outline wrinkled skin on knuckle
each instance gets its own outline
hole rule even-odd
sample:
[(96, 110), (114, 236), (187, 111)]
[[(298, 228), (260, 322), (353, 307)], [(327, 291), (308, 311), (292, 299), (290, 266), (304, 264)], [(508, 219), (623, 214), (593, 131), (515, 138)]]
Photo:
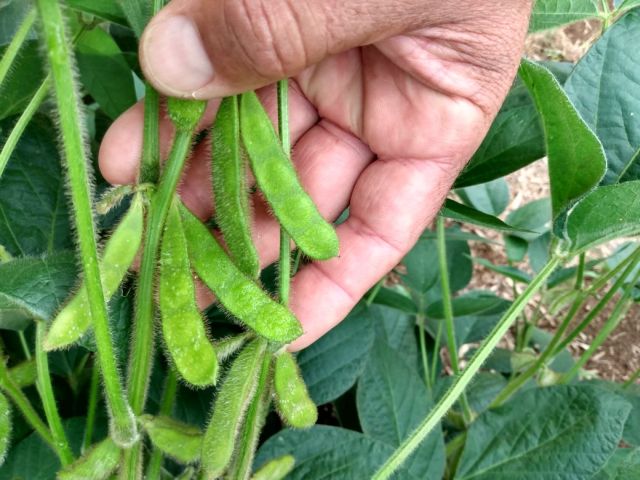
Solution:
[(239, 79), (249, 71), (259, 79), (270, 80), (282, 78), (298, 72), (310, 64), (318, 61), (324, 56), (322, 23), (313, 18), (313, 12), (291, 0), (223, 0), (222, 14), (213, 19), (216, 28), (207, 27), (204, 31), (208, 37), (215, 68), (231, 79)]

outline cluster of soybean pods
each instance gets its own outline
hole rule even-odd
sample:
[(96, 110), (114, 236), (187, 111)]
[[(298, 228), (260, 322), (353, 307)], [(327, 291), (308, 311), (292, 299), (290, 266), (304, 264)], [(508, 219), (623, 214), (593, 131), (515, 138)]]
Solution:
[[(294, 428), (308, 428), (317, 422), (317, 410), (302, 379), (294, 356), (285, 347), (302, 333), (301, 325), (286, 305), (272, 298), (259, 284), (260, 262), (252, 240), (247, 178), (249, 164), (257, 185), (281, 226), (304, 254), (313, 259), (328, 259), (338, 254), (338, 238), (332, 225), (325, 221), (300, 184), (290, 159), (256, 93), (250, 92), (222, 100), (212, 131), (212, 189), (216, 204), (216, 221), (226, 245), (226, 250), (198, 218), (185, 207), (175, 192), (175, 182), (163, 182), (164, 177), (179, 177), (169, 169), (182, 170), (206, 106), (206, 102), (174, 99), (168, 99), (168, 112), (177, 132), (157, 191), (147, 188), (133, 189), (130, 207), (104, 245), (100, 259), (101, 277), (105, 298), (109, 299), (116, 292), (139, 252), (143, 242), (158, 242), (156, 293), (163, 341), (169, 362), (184, 382), (196, 388), (219, 385), (208, 425), (204, 433), (165, 416), (141, 415), (137, 421), (154, 446), (180, 462), (199, 465), (203, 478), (220, 478), (228, 471), (249, 471), (262, 426), (273, 400), (279, 415), (285, 423)], [(66, 347), (79, 340), (91, 326), (86, 287), (82, 285), (53, 320), (45, 339), (45, 349), (50, 351)], [(196, 301), (193, 272), (215, 295), (222, 308), (247, 328), (243, 334), (213, 342)], [(153, 204), (146, 221), (165, 224), (158, 239), (145, 238), (145, 212)], [(283, 458), (266, 467), (272, 470), (290, 467), (291, 458)], [(220, 362), (233, 358), (225, 374), (221, 375)], [(242, 462), (249, 468), (237, 468), (237, 462)]]

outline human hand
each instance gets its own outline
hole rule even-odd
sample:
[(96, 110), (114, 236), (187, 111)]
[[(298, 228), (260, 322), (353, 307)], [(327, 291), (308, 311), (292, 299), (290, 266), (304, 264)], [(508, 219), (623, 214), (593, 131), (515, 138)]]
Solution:
[[(149, 81), (163, 94), (191, 98), (218, 98), (263, 86), (259, 93), (268, 111), (275, 117), (275, 89), (269, 85), (281, 78), (290, 77), (290, 133), (295, 146), (293, 159), (302, 183), (325, 217), (333, 220), (348, 206), (350, 217), (337, 228), (340, 241), (340, 256), (332, 260), (307, 264), (293, 277), (290, 306), (304, 326), (305, 334), (292, 345), (293, 350), (307, 346), (340, 322), (369, 288), (402, 259), (437, 213), (456, 176), (482, 141), (510, 86), (516, 71), (531, 8), (531, 0), (450, 0), (353, 0), (331, 1), (294, 0), (174, 0), (151, 21), (140, 42), (141, 65)], [(123, 114), (106, 133), (100, 153), (100, 167), (105, 178), (115, 184), (132, 183), (136, 177), (142, 143), (142, 103)], [(207, 147), (202, 143), (195, 149), (180, 192), (186, 204), (204, 219), (213, 214)], [(254, 239), (264, 266), (278, 259), (278, 225), (259, 196), (254, 197)], [(168, 119), (161, 124), (161, 142), (167, 149), (172, 133)], [(202, 129), (212, 122), (219, 101), (211, 102)]]

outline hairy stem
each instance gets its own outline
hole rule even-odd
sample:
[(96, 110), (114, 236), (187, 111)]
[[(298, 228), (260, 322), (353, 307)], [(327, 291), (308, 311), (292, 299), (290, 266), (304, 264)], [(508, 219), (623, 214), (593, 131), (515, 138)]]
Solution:
[[(457, 343), (456, 341), (454, 320), (448, 269), (447, 261), (446, 242), (446, 234), (443, 216), (438, 216), (437, 221), (437, 242), (438, 258), (441, 282), (442, 298), (447, 339), (447, 344), (450, 360), (454, 375), (460, 374)], [(460, 402), (463, 411), (463, 415), (466, 425), (472, 421), (472, 413), (465, 394), (463, 391)]]
[(0, 61), (0, 87), (6, 78), (11, 66), (14, 62), (34, 23), (36, 18), (36, 12), (34, 8), (31, 8), (19, 26)]
[(460, 375), (456, 377), (452, 385), (424, 420), (417, 428), (398, 448), (373, 477), (373, 480), (387, 480), (415, 450), (432, 430), (439, 424), (441, 420), (460, 397), (479, 369), (495, 348), (500, 340), (509, 329), (530, 300), (542, 287), (548, 278), (559, 264), (561, 259), (554, 255), (545, 266), (531, 282), (524, 291), (515, 301), (480, 346)]
[(49, 93), (50, 85), (50, 73), (45, 78), (40, 86), (18, 119), (2, 148), (0, 151), (0, 177), (1, 177), (8, 162), (16, 147), (18, 142), (27, 126)]
[(425, 327), (426, 319), (424, 313), (418, 313), (417, 318), (416, 318), (419, 331), (419, 341), (421, 358), (422, 362), (422, 366), (424, 371), (424, 377), (425, 383), (428, 389), (432, 392), (432, 385), (430, 375), (429, 365), (426, 344), (426, 337), (425, 339), (426, 331)]
[(41, 321), (36, 321), (36, 341), (35, 354), (37, 369), (37, 389), (39, 393), (50, 430), (52, 434), (53, 440), (58, 447), (61, 455), (61, 462), (63, 466), (68, 465), (73, 462), (74, 458), (73, 454), (68, 442), (57, 407), (54, 395), (46, 352), (43, 350), (42, 345), (46, 331), (46, 327), (45, 323)]
[(62, 451), (59, 445), (55, 442), (52, 434), (45, 423), (41, 419), (29, 400), (11, 376), (6, 364), (6, 359), (3, 355), (0, 359), (0, 387), (13, 402), (28, 423), (53, 450), (62, 462), (65, 455)]
[(38, 11), (42, 22), (45, 45), (50, 66), (59, 118), (64, 155), (70, 186), (74, 217), (81, 262), (99, 358), (109, 410), (113, 416), (111, 434), (115, 442), (124, 446), (134, 444), (138, 438), (136, 423), (125, 398), (117, 367), (116, 356), (109, 329), (107, 310), (103, 292), (99, 268), (92, 204), (91, 180), (88, 170), (88, 157), (85, 139), (82, 131), (83, 119), (80, 100), (75, 81), (73, 60), (71, 46), (67, 36), (61, 7), (56, 0), (37, 0)]
[(99, 367), (94, 363), (92, 370), (88, 402), (88, 406), (84, 433), (82, 447), (81, 451), (84, 452), (91, 446), (97, 411), (99, 386)]
[[(165, 380), (165, 384), (158, 415), (162, 415), (167, 416), (171, 415), (175, 400), (178, 384), (178, 377), (176, 372), (174, 369), (170, 369)], [(146, 479), (149, 480), (160, 480), (163, 460), (163, 452), (157, 448), (153, 448), (148, 465)]]
[[(288, 305), (289, 299), (291, 276), (291, 258), (290, 237), (286, 231), (281, 226), (280, 231), (280, 241), (278, 271), (279, 299), (282, 304)], [(278, 120), (278, 130), (282, 146), (287, 156), (291, 156), (291, 149), (289, 125), (288, 79), (278, 81), (277, 86)]]

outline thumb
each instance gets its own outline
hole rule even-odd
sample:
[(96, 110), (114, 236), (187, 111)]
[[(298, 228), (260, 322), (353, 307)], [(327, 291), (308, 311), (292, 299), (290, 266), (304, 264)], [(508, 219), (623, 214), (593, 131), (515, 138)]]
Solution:
[[(297, 73), (331, 55), (423, 26), (427, 21), (427, 11), (430, 23), (437, 22), (451, 8), (443, 8), (438, 0), (172, 0), (148, 25), (141, 40), (140, 53), (142, 67), (149, 81), (159, 90), (167, 95), (205, 99), (225, 96), (256, 88)], [(466, 0), (452, 3), (483, 3)]]

